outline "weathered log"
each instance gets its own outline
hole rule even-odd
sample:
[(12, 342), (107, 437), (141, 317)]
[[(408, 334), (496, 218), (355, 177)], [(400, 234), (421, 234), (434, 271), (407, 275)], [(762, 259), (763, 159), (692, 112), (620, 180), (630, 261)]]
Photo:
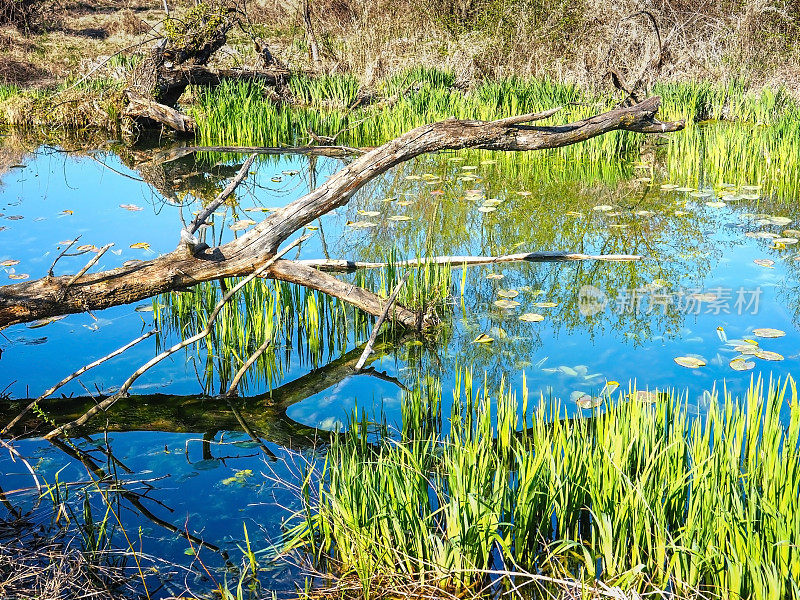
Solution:
[[(661, 99), (654, 97), (632, 107), (619, 108), (571, 124), (551, 126), (533, 126), (524, 124), (541, 117), (541, 113), (490, 122), (451, 119), (419, 127), (366, 153), (330, 177), (326, 183), (268, 216), (248, 233), (220, 247), (189, 254), (183, 245), (174, 251), (147, 262), (93, 274), (85, 274), (80, 281), (65, 289), (70, 276), (50, 277), (0, 287), (0, 328), (45, 317), (101, 309), (142, 300), (163, 293), (192, 286), (201, 282), (224, 277), (247, 275), (258, 269), (275, 254), (279, 245), (295, 232), (330, 211), (346, 204), (355, 193), (368, 182), (398, 164), (425, 153), (449, 149), (475, 148), (508, 151), (536, 150), (566, 146), (615, 130), (649, 133), (677, 131), (684, 127), (684, 122), (660, 123), (655, 118)], [(369, 311), (375, 305), (377, 296), (369, 297), (342, 282), (335, 284), (336, 279), (308, 267), (283, 261), (278, 261), (265, 271), (265, 276), (339, 291), (344, 299)], [(372, 314), (379, 315), (384, 306), (378, 300), (379, 307)], [(402, 313), (396, 316), (404, 320)]]
[[(465, 255), (428, 257), (424, 258), (399, 261), (392, 263), (392, 267), (409, 267), (413, 268), (428, 264), (432, 264), (457, 268), (464, 266), (470, 266), (516, 262), (554, 262), (589, 261), (625, 262), (642, 260), (643, 256), (638, 255), (606, 254), (595, 255), (578, 253), (552, 252), (534, 252), (495, 256), (473, 256)], [(354, 261), (342, 259), (304, 259), (293, 262), (325, 272), (352, 272), (363, 269), (376, 269), (388, 267), (389, 263), (382, 262)]]
[(139, 119), (147, 119), (168, 127), (180, 133), (189, 133), (195, 130), (195, 122), (191, 117), (171, 107), (148, 98), (132, 90), (125, 90), (129, 101), (123, 112), (123, 116)]

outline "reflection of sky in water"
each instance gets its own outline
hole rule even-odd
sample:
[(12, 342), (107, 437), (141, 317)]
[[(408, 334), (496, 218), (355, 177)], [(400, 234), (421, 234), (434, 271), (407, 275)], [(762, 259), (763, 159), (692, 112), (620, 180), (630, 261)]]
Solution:
[[(368, 185), (349, 205), (323, 217), (298, 256), (381, 260), (393, 244), (411, 258), (428, 249), (435, 254), (492, 254), (534, 251), (565, 251), (640, 254), (648, 258), (639, 262), (512, 263), (469, 268), (461, 297), (461, 272), (455, 269), (452, 314), (438, 344), (403, 342), (392, 353), (376, 355), (373, 367), (410, 387), (427, 375), (441, 376), (445, 408), (457, 369), (472, 366), (476, 377), (497, 386), (502, 378), (519, 391), (524, 373), (531, 395), (563, 398), (569, 413), (577, 410), (568, 400), (573, 391), (598, 392), (608, 379), (649, 389), (676, 389), (702, 411), (704, 391), (714, 388), (742, 395), (752, 377), (784, 376), (795, 368), (798, 357), (796, 250), (769, 250), (770, 240), (744, 237), (744, 231), (780, 231), (798, 226), (757, 225), (742, 213), (759, 211), (751, 200), (716, 209), (703, 204), (714, 199), (661, 190), (658, 173), (652, 186), (622, 178), (621, 182), (538, 181), (535, 173), (506, 179), (504, 164), (480, 164), (480, 155), (471, 155), (465, 164), (480, 166), (471, 172), (446, 156), (421, 158)], [(43, 277), (58, 252), (57, 243), (82, 235), (78, 244), (116, 244), (94, 269), (112, 268), (132, 259), (147, 259), (175, 248), (180, 221), (197, 208), (181, 190), (193, 189), (208, 202), (237, 165), (217, 164), (209, 175), (195, 161), (182, 159), (166, 170), (150, 167), (132, 170), (112, 153), (97, 153), (91, 159), (43, 150), (22, 169), (13, 169), (3, 176), (0, 200), (0, 260), (20, 260), (2, 273)], [(291, 503), (291, 496), (264, 482), (264, 455), (240, 432), (214, 432), (209, 456), (203, 457), (199, 434), (135, 432), (111, 434), (114, 452), (137, 476), (168, 477), (155, 483), (154, 496), (175, 510), (171, 514), (156, 505), (154, 512), (183, 529), (184, 524), (237, 555), (244, 520), (255, 545), (280, 532), (274, 505)], [(20, 325), (4, 330), (0, 339), (0, 387), (13, 397), (35, 396), (65, 375), (151, 329), (154, 314), (125, 305), (91, 315), (72, 315), (38, 329)], [(355, 406), (377, 415), (382, 409), (391, 422), (398, 419), (401, 388), (389, 379), (366, 375), (333, 377), (328, 387), (287, 408), (289, 419), (332, 430), (342, 426)], [(205, 236), (219, 243), (240, 234), (229, 227), (243, 219), (261, 220), (265, 212), (246, 208), (281, 206), (306, 192), (310, 175), (308, 157), (271, 157), (256, 163), (257, 173), (238, 191), (238, 207), (219, 210)], [(153, 338), (59, 390), (70, 396), (112, 389), (156, 352)], [(194, 352), (175, 355), (136, 381), (135, 393), (197, 394)], [(786, 337), (759, 340), (762, 348), (783, 354), (785, 362), (756, 359), (754, 371), (737, 372), (729, 367), (737, 340), (750, 339), (758, 326), (785, 330)], [(137, 516), (131, 517), (162, 555), (183, 560), (187, 542)], [(52, 479), (64, 457), (39, 441), (19, 442), (20, 451), (38, 461), (43, 477)], [(590, 285), (609, 302), (597, 315), (582, 315), (578, 291)], [(28, 486), (22, 466), (4, 461), (3, 489)], [(518, 307), (503, 311), (492, 304), (501, 290), (517, 290)], [(61, 258), (55, 273), (77, 272), (92, 255)], [(315, 172), (320, 183), (343, 163), (332, 159), (315, 159)], [(715, 315), (709, 298), (696, 302), (685, 295), (716, 290), (723, 309)], [(295, 358), (284, 373), (284, 382), (295, 380), (310, 370)], [(701, 358), (708, 364), (698, 369), (683, 368), (672, 360), (680, 355)], [(738, 292), (758, 294), (758, 309), (736, 306)], [(85, 480), (86, 470), (73, 462), (59, 478)], [(620, 310), (620, 301), (630, 302), (634, 294), (645, 295), (639, 310)], [(544, 315), (542, 323), (521, 322), (518, 317), (529, 311)], [(493, 213), (476, 211), (489, 197), (500, 201)], [(666, 299), (666, 307), (647, 307), (655, 293)], [(376, 227), (354, 228), (347, 222), (372, 221)], [(491, 344), (472, 343), (482, 333), (495, 339)], [(754, 259), (774, 259), (774, 269), (758, 265)], [(680, 295), (696, 312), (675, 305)], [(391, 215), (409, 215), (410, 221), (390, 221)], [(129, 248), (139, 242), (149, 243), (149, 249)], [(143, 210), (127, 210), (119, 204), (134, 204)], [(555, 302), (556, 307), (536, 307), (540, 302)], [(267, 391), (251, 386), (248, 396)], [(773, 208), (771, 214), (796, 216)], [(254, 474), (235, 477), (249, 468)]]

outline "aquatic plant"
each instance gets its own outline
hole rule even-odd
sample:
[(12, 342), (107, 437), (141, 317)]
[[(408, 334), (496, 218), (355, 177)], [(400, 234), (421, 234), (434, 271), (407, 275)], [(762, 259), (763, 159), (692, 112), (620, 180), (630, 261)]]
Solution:
[(800, 408), (794, 382), (754, 382), (744, 399), (713, 395), (705, 414), (697, 417), (688, 403), (675, 394), (644, 394), (633, 389), (589, 412), (570, 416), (562, 403), (543, 399), (533, 408), (525, 390), (521, 402), (500, 387), (494, 400), (485, 386), (476, 390), (469, 371), (459, 377), (455, 387), (450, 430), (440, 428), (440, 394), (434, 385), (411, 393), (403, 400), (403, 420), (399, 432), (389, 436), (385, 424), (377, 429), (354, 413), (347, 432), (333, 442), (323, 468), (307, 472), (303, 489), (304, 509), (295, 515), (286, 533), (285, 551), (301, 550), (311, 556), (317, 568), (360, 581), (364, 590), (430, 587), (451, 591), (489, 589), (491, 578), (504, 573), (519, 582), (576, 581), (595, 587), (597, 581), (629, 591), (726, 598), (780, 598), (796, 596), (800, 588), (800, 463), (797, 452), (800, 435)]

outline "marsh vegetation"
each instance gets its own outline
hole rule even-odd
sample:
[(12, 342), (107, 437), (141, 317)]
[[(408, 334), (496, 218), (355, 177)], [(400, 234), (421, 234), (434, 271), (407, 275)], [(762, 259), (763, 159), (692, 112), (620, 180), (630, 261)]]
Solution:
[(800, 594), (800, 411), (794, 379), (800, 338), (800, 100), (797, 90), (797, 5), (723, 2), (700, 10), (674, 2), (645, 6), (512, 2), (166, 2), (109, 4), (103, 7), (67, 6), (54, 19), (50, 3), (0, 2), (0, 77), (0, 278), (0, 523), (0, 596), (16, 598), (541, 598), (797, 598)]

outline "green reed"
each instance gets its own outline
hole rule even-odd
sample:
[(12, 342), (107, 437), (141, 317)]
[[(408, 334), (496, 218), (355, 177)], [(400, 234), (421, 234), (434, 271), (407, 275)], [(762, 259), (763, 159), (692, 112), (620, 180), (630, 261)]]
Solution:
[(477, 390), (468, 371), (456, 381), (450, 431), (441, 431), (440, 393), (433, 385), (406, 395), (400, 435), (389, 436), (353, 415), (347, 434), (335, 438), (322, 470), (306, 474), (303, 507), (286, 536), (286, 550), (304, 550), (339, 577), (358, 577), (363, 586), (423, 584), (459, 591), (486, 583), (489, 570), (511, 570), (617, 586), (626, 591), (669, 591), (680, 596), (776, 598), (797, 597), (800, 592), (800, 408), (794, 383), (754, 382), (743, 400), (713, 394), (705, 416), (697, 416), (676, 394), (661, 394), (654, 404), (634, 400), (634, 389), (589, 414), (569, 417), (562, 403), (542, 399), (532, 410), (525, 390), (521, 402), (501, 388), (493, 399), (485, 386)]

